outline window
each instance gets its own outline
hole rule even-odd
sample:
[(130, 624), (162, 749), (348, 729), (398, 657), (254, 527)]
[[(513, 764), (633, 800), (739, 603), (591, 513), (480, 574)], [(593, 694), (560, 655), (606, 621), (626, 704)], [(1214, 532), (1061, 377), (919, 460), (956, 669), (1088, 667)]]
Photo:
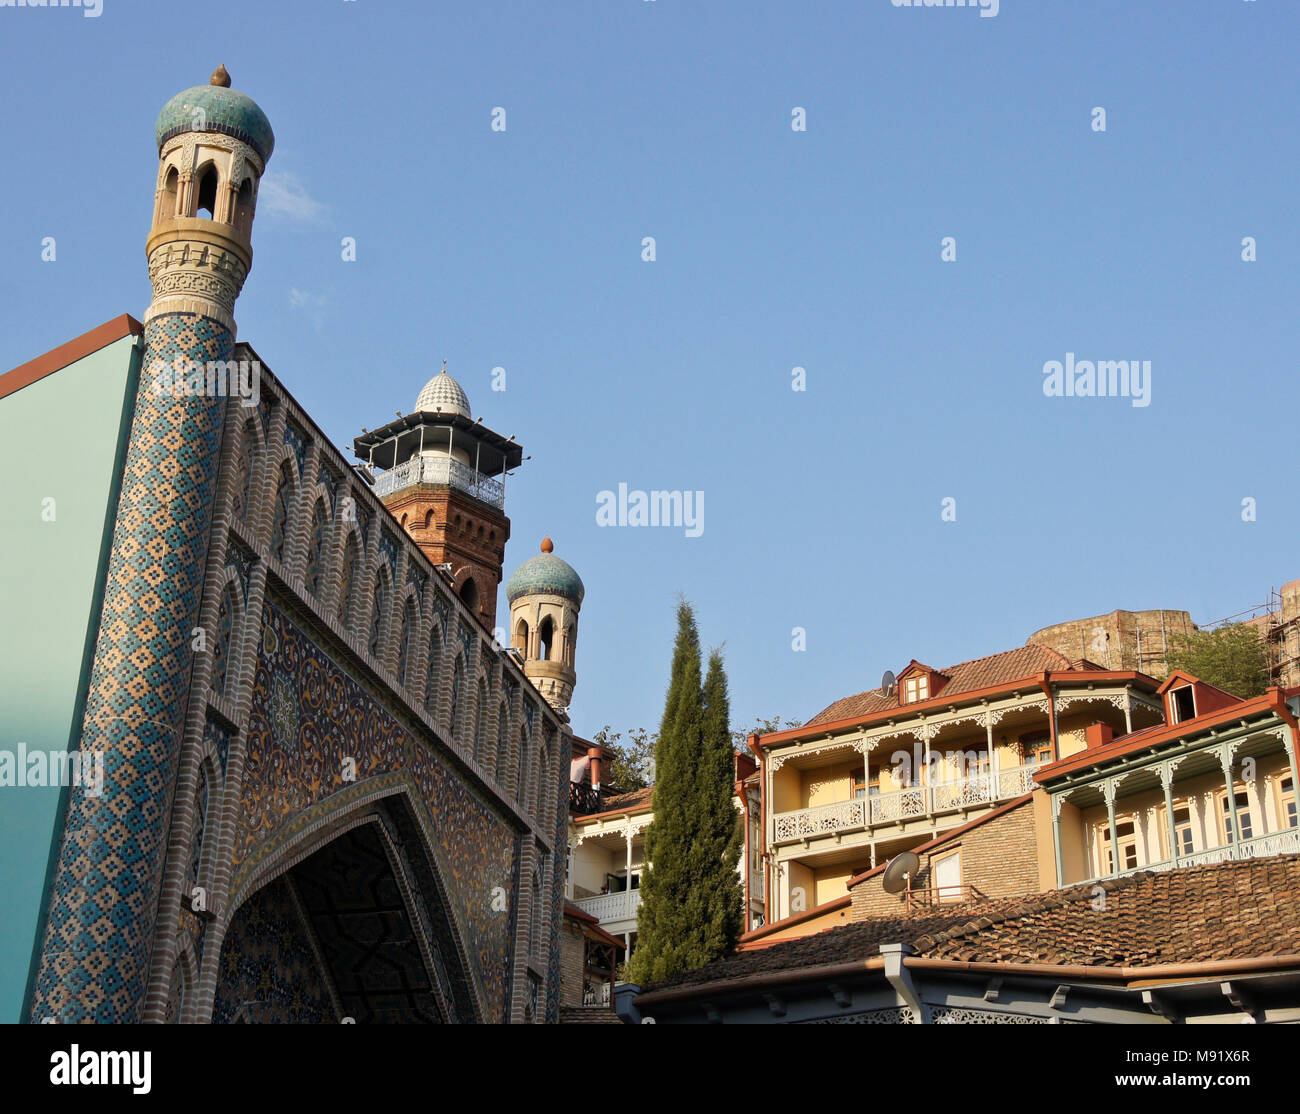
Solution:
[(502, 779), (503, 773), (505, 768), (508, 733), (509, 713), (506, 703), (499, 705), (498, 716), (497, 742), (496, 747), (497, 752), (494, 768), (494, 775), (499, 783)]
[(1174, 813), (1175, 853), (1180, 856), (1190, 855), (1194, 853), (1194, 838), (1189, 806), (1175, 808)]
[(521, 728), (519, 742), (519, 749), (517, 775), (515, 790), (516, 800), (528, 811), (529, 803), (526, 798), (528, 793), (529, 741), (526, 728)]
[(380, 654), (385, 616), (387, 607), (388, 582), (386, 572), (382, 569), (377, 573), (374, 594), (369, 637), (369, 649), (372, 656), (378, 658)]
[[(1253, 818), (1248, 794), (1243, 791), (1235, 793), (1235, 800), (1237, 819), (1240, 830), (1239, 840), (1244, 841), (1253, 839)], [(1220, 798), (1223, 816), (1224, 845), (1237, 841), (1232, 833), (1232, 803), (1225, 792)]]
[(218, 695), (224, 695), (226, 684), (235, 612), (234, 593), (228, 585), (222, 596), (218, 612), (216, 639), (213, 649), (213, 661), (211, 686)]
[(174, 219), (177, 215), (178, 195), (178, 169), (173, 166), (169, 170), (166, 176), (158, 214), (159, 219), (166, 220)]
[(486, 742), (485, 733), (486, 704), (488, 697), (488, 692), (485, 682), (480, 678), (477, 687), (477, 697), (475, 713), (474, 742), (475, 757), (482, 761), (484, 755)]
[(864, 770), (857, 770), (852, 775), (852, 799), (860, 799), (878, 796), (880, 791), (879, 784), (879, 772), (873, 774), (868, 783)]
[(1195, 717), (1195, 703), (1193, 687), (1189, 685), (1171, 691), (1171, 702), (1175, 723), (1180, 723)]
[(1020, 742), (1024, 764), (1029, 765), (1045, 764), (1051, 761), (1051, 749), (1050, 732), (1040, 732), (1021, 736)]
[(463, 655), (458, 654), (456, 660), (453, 673), (451, 697), (451, 716), (449, 726), (449, 736), (452, 742), (456, 741), (458, 722), (462, 722), (461, 717), (460, 699), (463, 686), (463, 677), (465, 669), (465, 660)]
[(471, 611), (477, 614), (479, 607), (479, 594), (477, 586), (474, 580), (470, 577), (462, 586), (459, 593), (461, 599)]
[(197, 195), (196, 217), (213, 219), (216, 210), (218, 177), (215, 167), (210, 164), (200, 174)]
[(399, 641), (397, 671), (398, 683), (403, 687), (407, 686), (411, 636), (415, 623), (415, 611), (412, 601), (408, 599), (404, 609)]
[(551, 617), (547, 616), (542, 621), (538, 628), (539, 638), (539, 655), (541, 659), (548, 661), (552, 659), (552, 645), (554, 637), (554, 623)]
[(313, 514), (307, 572), (307, 587), (311, 594), (318, 595), (323, 571), (323, 561), (326, 526), (326, 515), (323, 501), (318, 499)]
[(232, 222), (235, 228), (246, 235), (250, 234), (253, 215), (253, 179), (249, 177), (243, 180), (237, 194)]
[(904, 689), (904, 703), (911, 703), (927, 699), (929, 694), (929, 677), (926, 673), (906, 678)]
[(1297, 826), (1297, 801), (1294, 784), (1291, 777), (1286, 777), (1278, 783), (1279, 801), (1279, 815), (1283, 826), (1287, 828), (1293, 828)]
[(427, 676), (424, 703), (425, 711), (432, 717), (436, 718), (437, 710), (436, 706), (441, 652), (441, 644), (440, 631), (436, 619), (430, 634)]
[(339, 621), (346, 625), (351, 613), (357, 576), (358, 548), (354, 536), (349, 538), (346, 544), (341, 574), (337, 611)]
[(935, 899), (938, 903), (949, 903), (962, 901), (960, 851), (931, 860), (931, 876)]
[(242, 520), (245, 516), (249, 501), (252, 470), (252, 458), (254, 447), (254, 436), (253, 424), (250, 420), (244, 427), (234, 483), (232, 501), (232, 515)]
[[(1132, 870), (1138, 867), (1137, 837), (1134, 823), (1130, 821), (1122, 822), (1117, 821), (1115, 831), (1121, 865), (1120, 870)], [(1104, 849), (1103, 860), (1106, 864), (1105, 875), (1117, 873), (1114, 863), (1113, 848), (1108, 824), (1103, 824), (1099, 830)]]
[(285, 558), (285, 547), (292, 482), (289, 467), (286, 461), (281, 467), (276, 499), (270, 547), (272, 555), (282, 562)]

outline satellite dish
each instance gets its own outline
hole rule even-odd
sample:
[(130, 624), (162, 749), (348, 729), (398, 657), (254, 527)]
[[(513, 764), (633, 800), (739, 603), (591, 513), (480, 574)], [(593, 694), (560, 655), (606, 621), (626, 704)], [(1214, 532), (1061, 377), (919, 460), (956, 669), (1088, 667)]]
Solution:
[(910, 887), (910, 880), (918, 871), (920, 864), (919, 858), (914, 852), (904, 851), (892, 859), (887, 866), (883, 879), (882, 887), (886, 893), (898, 893)]
[(886, 670), (881, 679), (880, 690), (885, 697), (893, 696), (896, 688), (896, 677), (892, 671)]

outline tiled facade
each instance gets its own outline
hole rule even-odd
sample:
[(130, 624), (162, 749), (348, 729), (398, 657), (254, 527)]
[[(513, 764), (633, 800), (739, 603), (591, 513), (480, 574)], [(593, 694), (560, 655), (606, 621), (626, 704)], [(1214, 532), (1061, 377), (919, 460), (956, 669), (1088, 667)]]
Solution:
[[(127, 452), (80, 745), (105, 754), (105, 791), (93, 798), (74, 788), (59, 852), (29, 1015), (32, 1020), (131, 1022), (402, 1020), (517, 1022), (557, 1019), (567, 779), (571, 732), (515, 663), (249, 347), (233, 345), (233, 306), (249, 260), (244, 201), (271, 150), (215, 125), (195, 134), (160, 128), (160, 176), (149, 252), (155, 299), (146, 318), (144, 365)], [(248, 359), (260, 373), (257, 408), (238, 397), (156, 393), (155, 371), (178, 360), (202, 362)], [(380, 918), (391, 961), (381, 972), (345, 926), (357, 918)], [(215, 220), (196, 213), (195, 173), (213, 175), (219, 178)], [(214, 77), (213, 104), (236, 104)], [(173, 312), (182, 304), (208, 305), (210, 313)]]

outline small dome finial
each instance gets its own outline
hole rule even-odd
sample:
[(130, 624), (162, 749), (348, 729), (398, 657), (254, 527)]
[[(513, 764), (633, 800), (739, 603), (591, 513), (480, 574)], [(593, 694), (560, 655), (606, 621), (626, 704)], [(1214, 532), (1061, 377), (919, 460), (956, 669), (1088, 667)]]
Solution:
[(213, 73), (210, 78), (210, 84), (213, 86), (218, 86), (227, 88), (231, 87), (231, 78), (223, 63)]
[(545, 536), (540, 547), (542, 553), (552, 553), (554, 549), (553, 543), (549, 536)]

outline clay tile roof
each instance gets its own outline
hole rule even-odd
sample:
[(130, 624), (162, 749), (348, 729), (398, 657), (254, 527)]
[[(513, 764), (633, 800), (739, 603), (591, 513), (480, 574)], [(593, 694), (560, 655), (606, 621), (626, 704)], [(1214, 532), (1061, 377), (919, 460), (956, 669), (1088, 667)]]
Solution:
[[(712, 981), (872, 958), (882, 943), (905, 943), (925, 958), (961, 961), (1114, 967), (1137, 967), (1300, 954), (1300, 853), (1161, 872), (1150, 872), (1023, 897), (968, 903), (914, 918), (871, 918), (756, 950), (737, 953), (710, 966), (654, 987), (701, 985)], [(1105, 908), (1097, 908), (1097, 887), (1104, 889)]]
[(648, 787), (617, 795), (606, 799), (602, 807), (602, 811), (621, 811), (646, 806), (652, 804), (654, 793), (654, 785)]
[[(1027, 677), (1045, 670), (1068, 670), (1072, 665), (1065, 656), (1050, 648), (1033, 644), (957, 664), (937, 671), (950, 679), (938, 694), (947, 697)], [(899, 693), (887, 698), (876, 689), (839, 699), (806, 722), (805, 726), (874, 713), (901, 706)]]

